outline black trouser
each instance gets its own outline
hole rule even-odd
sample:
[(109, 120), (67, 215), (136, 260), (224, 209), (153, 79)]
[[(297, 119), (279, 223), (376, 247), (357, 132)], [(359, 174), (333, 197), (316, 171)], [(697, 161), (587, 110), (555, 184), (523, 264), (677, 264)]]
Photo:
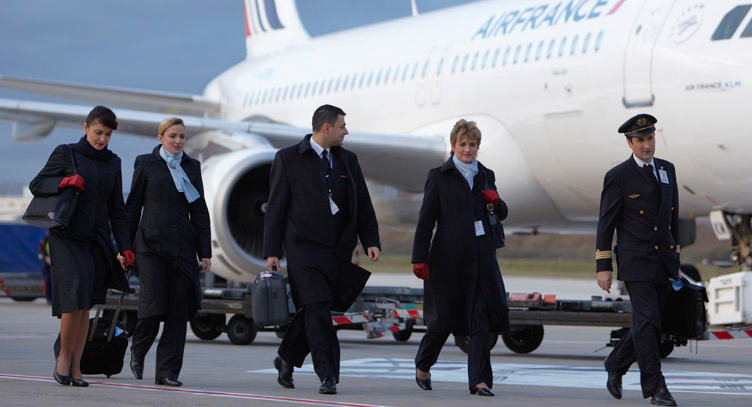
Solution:
[(330, 377), (334, 377), (336, 382), (339, 383), (340, 349), (336, 332), (332, 323), (331, 308), (331, 303), (327, 301), (307, 305), (297, 312), (287, 329), (278, 350), (279, 356), (285, 361), (297, 367), (301, 367), (307, 355), (311, 353), (314, 369), (320, 380)]
[(627, 333), (617, 344), (607, 359), (606, 368), (622, 375), (626, 373), (631, 365), (636, 361), (640, 370), (640, 381), (644, 399), (651, 396), (661, 387), (666, 384), (662, 374), (659, 352), (659, 347), (661, 339), (661, 317), (665, 307), (667, 283), (637, 282), (625, 281), (624, 283), (629, 295), (633, 311), (631, 327)]
[(168, 378), (177, 381), (182, 367), (184, 353), (189, 304), (185, 294), (191, 292), (190, 283), (182, 278), (174, 278), (169, 281), (169, 311), (164, 315), (138, 319), (132, 339), (132, 358), (136, 361), (143, 362), (159, 331), (160, 322), (164, 320), (164, 327), (158, 344), (156, 366), (155, 379), (161, 379)]
[[(490, 339), (488, 310), (481, 294), (481, 290), (477, 290), (475, 295), (472, 313), (468, 349), (468, 383), (470, 388), (482, 382), (486, 384), (489, 388), (493, 388), (493, 373), (490, 361)], [(451, 332), (444, 332), (434, 331), (429, 327), (422, 339), (415, 359), (416, 367), (427, 373), (436, 362), (443, 346)]]

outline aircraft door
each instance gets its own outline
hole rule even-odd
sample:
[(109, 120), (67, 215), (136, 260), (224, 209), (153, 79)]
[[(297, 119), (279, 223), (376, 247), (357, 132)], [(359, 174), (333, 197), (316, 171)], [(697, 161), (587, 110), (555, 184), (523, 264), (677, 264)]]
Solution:
[(448, 71), (449, 63), (448, 58), (449, 52), (451, 49), (451, 45), (444, 45), (442, 48), (438, 56), (438, 60), (434, 66), (429, 68), (431, 70), (430, 89), (430, 99), (432, 104), (436, 105), (440, 103), (442, 90), (441, 81), (442, 75)]
[(624, 68), (624, 88), (623, 103), (626, 108), (652, 106), (655, 99), (652, 89), (652, 67), (655, 45), (668, 15), (676, 0), (647, 0), (644, 1), (632, 27), (631, 33), (626, 46)]
[(430, 84), (434, 72), (430, 72), (431, 68), (435, 66), (436, 57), (439, 53), (438, 48), (434, 46), (430, 50), (425, 59), (418, 61), (411, 69), (410, 76), (414, 76), (416, 87), (416, 104), (418, 107), (422, 107), (427, 103)]

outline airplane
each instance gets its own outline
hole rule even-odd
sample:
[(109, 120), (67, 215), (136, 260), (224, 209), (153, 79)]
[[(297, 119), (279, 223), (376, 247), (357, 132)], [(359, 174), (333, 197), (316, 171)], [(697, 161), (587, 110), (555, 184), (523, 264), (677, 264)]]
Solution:
[[(615, 131), (621, 123), (638, 112), (657, 116), (657, 156), (674, 162), (680, 185), (681, 245), (694, 241), (695, 217), (710, 215), (718, 238), (730, 239), (741, 260), (748, 255), (752, 228), (752, 179), (746, 156), (752, 145), (745, 115), (752, 92), (752, 37), (752, 1), (637, 0), (518, 0), (477, 2), (311, 38), (304, 29), (293, 0), (244, 0), (247, 58), (210, 81), (201, 96), (0, 76), (1, 88), (118, 107), (119, 132), (153, 138), (166, 112), (183, 116), (189, 136), (185, 151), (202, 161), (206, 196), (212, 218), (213, 272), (232, 281), (251, 282), (265, 263), (260, 254), (270, 166), (277, 149), (294, 144), (310, 131), (310, 113), (324, 102), (344, 108), (351, 128), (343, 146), (356, 152), (371, 186), (381, 224), (415, 225), (426, 171), (449, 158), (448, 132), (459, 118), (474, 119), (483, 133), (479, 159), (496, 173), (498, 189), (511, 210), (504, 226), (508, 233), (594, 233), (604, 172), (629, 157), (624, 138)], [(58, 126), (79, 128), (91, 106), (0, 99), (0, 119), (14, 122), (14, 140), (31, 141), (46, 137)]]

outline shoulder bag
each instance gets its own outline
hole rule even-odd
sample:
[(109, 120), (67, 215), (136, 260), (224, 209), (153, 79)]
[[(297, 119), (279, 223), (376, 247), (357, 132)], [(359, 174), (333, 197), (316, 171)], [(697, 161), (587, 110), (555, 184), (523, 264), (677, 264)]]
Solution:
[[(67, 227), (75, 209), (79, 193), (79, 189), (72, 187), (64, 188), (56, 195), (41, 197), (34, 197), (28, 206), (22, 218), (26, 222), (33, 226), (47, 228), (62, 228)], [(68, 145), (67, 147), (70, 153), (74, 174), (77, 174), (76, 164), (73, 151)]]
[[(486, 207), (486, 213), (490, 227), (490, 235), (496, 248), (500, 248), (505, 247), (505, 235), (503, 227), (494, 210), (493, 204), (487, 202)], [(489, 181), (487, 173), (484, 169), (482, 176), (485, 190), (495, 190)]]

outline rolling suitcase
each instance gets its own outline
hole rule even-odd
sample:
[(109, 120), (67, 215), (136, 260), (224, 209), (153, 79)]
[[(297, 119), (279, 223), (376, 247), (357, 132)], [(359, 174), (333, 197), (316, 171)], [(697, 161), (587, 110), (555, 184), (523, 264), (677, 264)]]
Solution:
[(275, 326), (285, 325), (289, 322), (290, 316), (286, 284), (282, 274), (274, 269), (271, 273), (267, 271), (262, 272), (256, 279), (251, 288), (251, 296), (252, 314), (255, 324), (260, 327)]
[[(94, 317), (89, 320), (89, 333), (81, 359), (80, 366), (82, 374), (103, 374), (109, 377), (122, 371), (124, 356), (128, 346), (128, 334), (123, 323), (118, 320), (119, 315), (125, 292), (122, 292), (119, 299), (113, 318), (101, 316), (103, 305), (98, 305)], [(55, 359), (58, 358), (60, 350), (60, 336), (58, 335), (54, 348)], [(130, 270), (128, 276), (130, 277)]]

